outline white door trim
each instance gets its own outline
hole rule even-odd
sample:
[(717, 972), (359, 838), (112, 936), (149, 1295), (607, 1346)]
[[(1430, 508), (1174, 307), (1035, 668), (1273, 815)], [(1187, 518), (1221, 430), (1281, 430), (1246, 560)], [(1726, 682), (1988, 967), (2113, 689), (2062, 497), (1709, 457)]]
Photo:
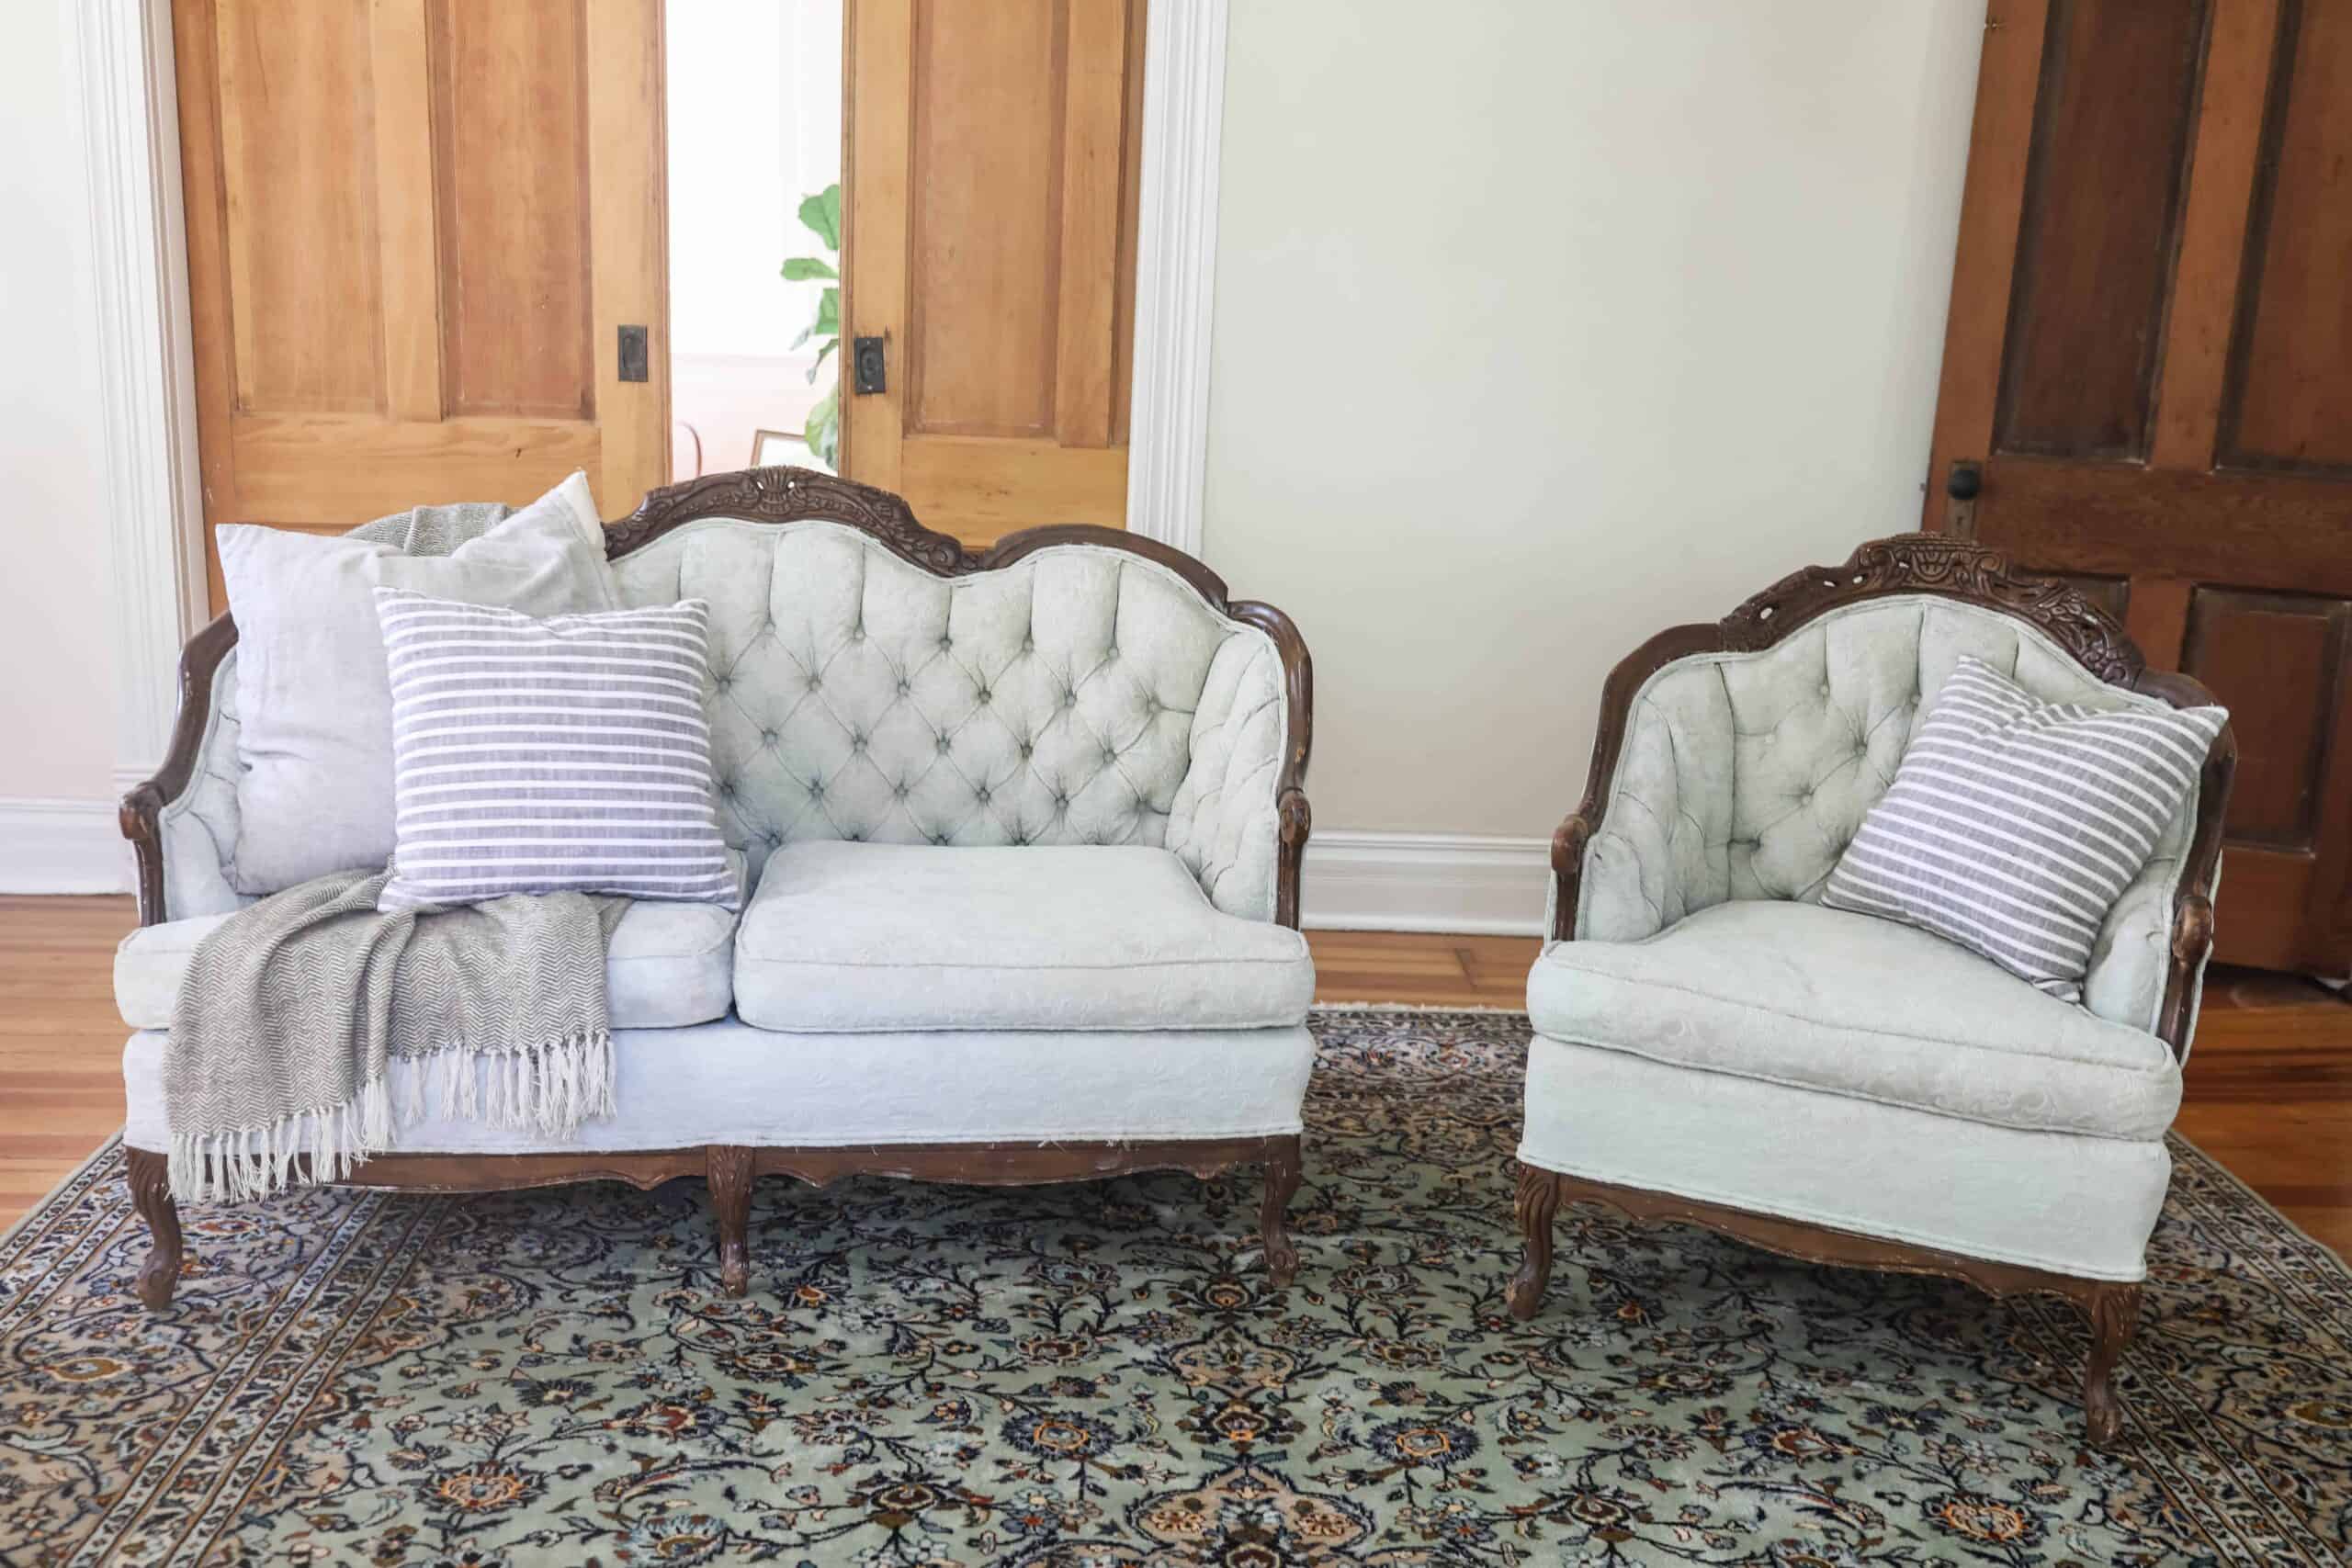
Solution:
[(1136, 286), (1126, 524), (1129, 530), (1198, 556), (1202, 541), (1217, 206), (1228, 0), (1162, 0), (1148, 8)]
[(191, 334), (169, 0), (90, 0), (76, 6), (98, 338), (116, 671), (116, 778), (137, 782), (162, 761), (175, 712), (178, 652), (189, 631), (208, 617)]

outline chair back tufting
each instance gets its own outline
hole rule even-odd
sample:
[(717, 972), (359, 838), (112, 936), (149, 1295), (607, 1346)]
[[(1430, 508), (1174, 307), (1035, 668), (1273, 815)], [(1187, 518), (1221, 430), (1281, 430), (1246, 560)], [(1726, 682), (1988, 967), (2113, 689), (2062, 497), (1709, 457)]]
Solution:
[(1271, 791), (1284, 737), (1283, 668), (1273, 640), (1261, 628), (1230, 618), (1174, 569), (1130, 550), (1082, 543), (1050, 545), (989, 570), (945, 575), (908, 559), (868, 531), (822, 518), (778, 523), (707, 516), (671, 529), (613, 561), (625, 601), (640, 605), (697, 596), (711, 604), (713, 689), (707, 694), (724, 833), (758, 868), (769, 852), (786, 841), (813, 839), (972, 845), (1138, 844), (1191, 850), (1227, 789)]

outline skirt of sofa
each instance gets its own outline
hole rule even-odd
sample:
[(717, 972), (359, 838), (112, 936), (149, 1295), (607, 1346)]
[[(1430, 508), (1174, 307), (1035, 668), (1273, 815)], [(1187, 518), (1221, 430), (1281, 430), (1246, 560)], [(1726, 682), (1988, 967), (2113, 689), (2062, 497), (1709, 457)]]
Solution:
[[(686, 1028), (613, 1031), (616, 1113), (581, 1124), (572, 1136), (554, 1144), (529, 1131), (430, 1114), (394, 1128), (391, 1150), (407, 1153), (473, 1154), (648, 1150), (724, 1143), (782, 1147), (946, 1142), (1089, 1142), (1257, 1137), (1297, 1133), (1315, 1046), (1304, 1026), (1231, 1031), (786, 1033), (759, 1030), (732, 1018)], [(123, 1053), (128, 1105), (125, 1143), (159, 1151), (169, 1145), (162, 1073), (164, 1034), (150, 1030), (131, 1035)], [(406, 1100), (395, 1065), (392, 1102)]]

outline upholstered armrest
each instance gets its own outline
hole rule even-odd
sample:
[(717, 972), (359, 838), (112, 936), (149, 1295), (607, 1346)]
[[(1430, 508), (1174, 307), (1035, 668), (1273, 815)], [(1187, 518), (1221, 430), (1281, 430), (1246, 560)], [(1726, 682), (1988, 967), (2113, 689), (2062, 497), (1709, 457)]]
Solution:
[(1189, 764), (1169, 817), (1166, 844), (1192, 870), (1213, 904), (1225, 912), (1297, 927), (1301, 862), (1312, 818), (1303, 786), (1311, 720), (1312, 664), (1294, 626), (1280, 611), (1252, 602), (1228, 605), (1227, 614), (1245, 624), (1215, 655), (1193, 719)]
[(1639, 941), (1728, 896), (1731, 795), (1736, 739), (1729, 702), (1719, 678), (1687, 666), (1692, 678), (1671, 679), (1668, 666), (1713, 634), (1713, 627), (1687, 626), (1662, 633), (1615, 668), (1605, 686), (1586, 798), (1554, 834), (1547, 933), (1555, 940)]
[(120, 805), (121, 829), (134, 848), (138, 868), (137, 890), (141, 925), (232, 911), (254, 901), (234, 889), (228, 872), (238, 833), (235, 626), (224, 614), (190, 639), (182, 655), (178, 714), (166, 758), (155, 776), (131, 789)]

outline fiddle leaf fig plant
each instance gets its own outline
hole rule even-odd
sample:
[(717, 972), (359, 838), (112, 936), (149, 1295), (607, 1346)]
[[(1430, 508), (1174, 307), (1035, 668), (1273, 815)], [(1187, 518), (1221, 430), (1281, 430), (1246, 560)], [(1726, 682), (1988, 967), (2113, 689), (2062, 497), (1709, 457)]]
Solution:
[[(839, 270), (841, 223), (841, 189), (838, 182), (802, 200), (797, 211), (800, 221), (820, 243), (826, 255), (801, 255), (785, 259), (780, 272), (786, 282), (825, 281), (815, 318), (792, 343), (795, 349), (814, 340), (820, 345), (807, 377), (812, 385), (837, 349), (841, 331)], [(812, 454), (830, 468), (837, 466), (840, 426), (840, 392), (836, 365), (834, 385), (810, 411), (804, 427), (804, 437)]]

